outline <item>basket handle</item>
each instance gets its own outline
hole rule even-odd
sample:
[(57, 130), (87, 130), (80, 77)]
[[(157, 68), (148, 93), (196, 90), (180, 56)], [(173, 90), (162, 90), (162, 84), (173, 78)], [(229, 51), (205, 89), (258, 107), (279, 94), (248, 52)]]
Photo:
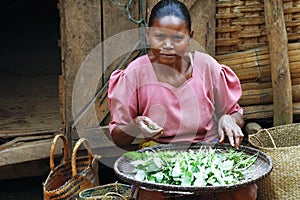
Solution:
[(55, 136), (52, 142), (52, 144), (50, 150), (50, 169), (52, 172), (55, 168), (54, 159), (54, 152), (57, 142), (57, 141), (59, 138), (62, 139), (64, 147), (64, 153), (63, 164), (65, 164), (69, 159), (69, 155), (68, 142), (65, 136), (66, 135), (60, 134), (59, 134)]
[[(259, 131), (265, 131), (268, 135), (271, 140), (272, 143), (274, 148), (278, 148), (277, 147), (273, 138), (269, 131), (266, 129), (262, 129)], [(255, 137), (256, 139), (260, 144), (260, 145), (265, 146), (263, 145), (262, 144), (262, 143), (257, 136), (259, 133), (258, 131), (258, 133), (249, 135), (249, 139), (251, 140), (251, 137)]]
[(88, 167), (92, 167), (92, 162), (93, 156), (91, 152), (91, 148), (90, 144), (88, 140), (84, 138), (80, 138), (76, 143), (72, 153), (72, 162), (71, 160), (72, 168), (72, 176), (75, 177), (78, 175), (76, 164), (77, 152), (80, 146), (85, 142), (88, 153)]
[(264, 129), (268, 134), (275, 149), (276, 147), (277, 149), (277, 147), (273, 138), (269, 131), (266, 129)]
[(118, 196), (122, 199), (127, 200), (125, 199), (127, 198), (122, 195), (118, 193), (114, 192), (108, 192), (102, 197), (109, 197)]

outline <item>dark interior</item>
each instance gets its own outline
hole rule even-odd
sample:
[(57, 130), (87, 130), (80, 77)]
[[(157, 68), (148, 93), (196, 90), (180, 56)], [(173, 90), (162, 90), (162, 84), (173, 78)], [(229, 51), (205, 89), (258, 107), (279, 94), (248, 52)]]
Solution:
[(57, 2), (49, 0), (12, 0), (3, 2), (0, 8), (1, 22), (1, 35), (0, 39), (2, 48), (0, 50), (1, 61), (0, 66), (1, 73), (13, 75), (26, 76), (31, 76), (51, 74), (60, 75), (60, 50), (57, 44), (59, 37), (59, 12), (57, 8)]
[(0, 131), (5, 130), (41, 130), (47, 128), (59, 128), (61, 120), (59, 114), (58, 77), (61, 73), (60, 60), (60, 48), (58, 47), (59, 33), (59, 14), (56, 1), (48, 0), (14, 0), (3, 2), (0, 8), (0, 13), (1, 33), (0, 42), (1, 46), (0, 51), (0, 78), (2, 94), (0, 97)]

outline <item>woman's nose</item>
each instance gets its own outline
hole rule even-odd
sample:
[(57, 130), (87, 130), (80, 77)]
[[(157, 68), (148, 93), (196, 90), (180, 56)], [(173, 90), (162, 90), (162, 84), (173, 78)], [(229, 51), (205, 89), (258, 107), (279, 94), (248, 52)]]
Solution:
[(170, 39), (166, 39), (165, 42), (164, 46), (162, 47), (165, 49), (170, 50), (168, 49), (173, 49), (174, 48), (171, 40)]

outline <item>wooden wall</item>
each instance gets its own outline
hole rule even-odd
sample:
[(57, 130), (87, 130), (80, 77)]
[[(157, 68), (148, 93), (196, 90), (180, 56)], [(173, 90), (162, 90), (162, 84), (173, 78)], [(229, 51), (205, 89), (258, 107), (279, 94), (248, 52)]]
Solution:
[[(71, 128), (79, 113), (75, 113), (73, 118), (72, 94), (73, 95), (74, 84), (78, 71), (88, 55), (102, 42), (109, 37), (126, 30), (139, 27), (137, 25), (129, 21), (126, 14), (123, 9), (119, 7), (112, 1), (90, 0), (60, 0), (59, 7), (61, 20), (60, 24), (61, 36), (62, 70), (61, 83), (61, 104), (63, 119), (68, 136), (71, 138)], [(82, 101), (87, 104), (92, 99), (88, 99), (94, 94), (85, 94), (83, 90), (78, 92), (82, 92)], [(109, 79), (103, 75), (99, 77), (99, 83), (97, 87), (101, 88), (105, 80)], [(97, 59), (94, 64), (99, 64), (99, 70), (101, 70), (101, 62), (104, 62), (102, 58), (103, 55), (99, 55), (100, 63)], [(88, 81), (88, 76), (84, 78), (83, 82)], [(138, 10), (135, 8), (139, 5), (134, 5), (133, 10)], [(86, 105), (82, 105), (83, 110)], [(79, 107), (77, 112), (81, 112)], [(96, 70), (94, 73), (99, 74)]]

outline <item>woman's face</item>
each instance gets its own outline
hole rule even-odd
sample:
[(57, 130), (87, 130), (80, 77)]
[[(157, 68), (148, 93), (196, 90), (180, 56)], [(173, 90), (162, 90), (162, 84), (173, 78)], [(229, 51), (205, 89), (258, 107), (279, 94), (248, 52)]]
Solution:
[(192, 32), (189, 32), (187, 25), (185, 21), (177, 17), (173, 16), (168, 16), (158, 19), (154, 19), (152, 26), (148, 28), (147, 33), (147, 39), (150, 44), (151, 49), (152, 53), (155, 57), (155, 59), (158, 63), (172, 66), (178, 62), (180, 62), (183, 57), (190, 42), (190, 38), (192, 37)]

